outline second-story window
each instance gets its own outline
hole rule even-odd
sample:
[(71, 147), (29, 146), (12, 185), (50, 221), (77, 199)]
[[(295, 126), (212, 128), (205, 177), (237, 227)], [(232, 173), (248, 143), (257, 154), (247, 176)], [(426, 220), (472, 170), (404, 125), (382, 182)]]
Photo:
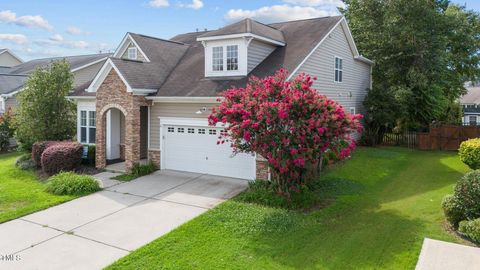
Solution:
[(233, 45), (231, 46), (227, 46), (227, 70), (231, 71), (232, 70), (238, 70), (238, 45)]
[(131, 47), (129, 48), (128, 49), (128, 59), (136, 60), (137, 58), (137, 48), (135, 47)]
[(343, 80), (343, 59), (339, 58), (340, 57), (335, 57), (334, 80), (336, 82), (342, 82)]
[(223, 71), (223, 47), (213, 47), (212, 50), (212, 70), (215, 71)]

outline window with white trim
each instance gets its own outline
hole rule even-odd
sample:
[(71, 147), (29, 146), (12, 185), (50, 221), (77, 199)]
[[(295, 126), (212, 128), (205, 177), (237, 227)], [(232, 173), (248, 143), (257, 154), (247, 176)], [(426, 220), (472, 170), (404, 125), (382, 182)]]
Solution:
[(471, 126), (477, 125), (477, 116), (469, 116), (469, 125), (473, 125)]
[(82, 143), (95, 144), (96, 136), (96, 112), (94, 111), (89, 111), (83, 110), (81, 111), (80, 112), (80, 142)]
[(213, 47), (212, 50), (212, 70), (215, 71), (223, 71), (223, 47)]
[(130, 47), (129, 49), (128, 47), (127, 55), (128, 59), (135, 60), (137, 60), (137, 48), (135, 47)]
[(334, 81), (337, 82), (342, 82), (343, 80), (343, 59), (339, 58), (340, 57), (335, 57), (335, 61), (334, 76)]
[(232, 46), (227, 46), (227, 70), (230, 71), (238, 70), (238, 45), (230, 45)]
[(356, 108), (354, 107), (350, 107), (350, 114), (354, 115), (355, 113), (356, 115)]

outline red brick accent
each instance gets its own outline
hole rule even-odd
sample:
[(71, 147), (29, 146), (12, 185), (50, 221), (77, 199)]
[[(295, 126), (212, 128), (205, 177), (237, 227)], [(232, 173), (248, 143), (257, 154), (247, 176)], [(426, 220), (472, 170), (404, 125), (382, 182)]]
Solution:
[(265, 159), (261, 157), (257, 157), (256, 162), (256, 179), (259, 180), (269, 180), (269, 170), (268, 163)]
[(148, 153), (148, 159), (153, 162), (156, 166), (158, 168), (160, 168), (160, 160), (161, 154), (159, 150), (149, 150)]
[(144, 96), (137, 96), (132, 93), (128, 92), (126, 86), (113, 68), (103, 82), (97, 91), (96, 96), (97, 130), (96, 143), (96, 166), (99, 168), (105, 168), (106, 164), (106, 115), (107, 111), (114, 108), (120, 110), (125, 117), (125, 130), (124, 151), (125, 161), (127, 172), (131, 169), (134, 164), (140, 162), (140, 106), (151, 106), (151, 102), (147, 101)]

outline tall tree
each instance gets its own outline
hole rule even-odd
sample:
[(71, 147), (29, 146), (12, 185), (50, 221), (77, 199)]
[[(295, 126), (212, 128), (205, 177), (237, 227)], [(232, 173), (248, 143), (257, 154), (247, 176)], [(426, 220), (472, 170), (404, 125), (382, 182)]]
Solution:
[(395, 102), (389, 105), (394, 108), (395, 117), (390, 124), (405, 129), (426, 129), (432, 121), (440, 121), (451, 118), (445, 112), (450, 110), (456, 113), (454, 103), (464, 91), (463, 82), (468, 79), (475, 78), (479, 76), (480, 25), (479, 14), (444, 0), (344, 0), (345, 6), (341, 11), (349, 21), (351, 29), (360, 51), (367, 57), (375, 61), (373, 76), (375, 87), (391, 96)]
[(16, 129), (16, 139), (26, 148), (30, 148), (33, 143), (37, 141), (50, 140), (63, 140), (72, 139), (75, 135), (75, 125), (76, 121), (75, 112), (75, 104), (65, 98), (73, 86), (73, 75), (70, 70), (70, 64), (64, 60), (52, 62), (48, 67), (36, 69), (29, 77), (24, 91), (20, 92), (18, 96), (19, 106), (16, 111), (15, 123)]

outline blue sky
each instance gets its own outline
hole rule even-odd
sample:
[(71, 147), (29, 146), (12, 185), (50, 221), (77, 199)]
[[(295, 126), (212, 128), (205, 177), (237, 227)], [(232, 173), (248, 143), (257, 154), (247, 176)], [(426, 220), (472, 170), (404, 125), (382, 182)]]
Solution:
[[(204, 0), (86, 0), (79, 1), (56, 0), (2, 0), (0, 7), (0, 48), (9, 48), (25, 60), (44, 57), (86, 54), (102, 51), (114, 50), (127, 31), (165, 38), (169, 38), (180, 33), (191, 32), (197, 29), (216, 29), (230, 23), (247, 17), (251, 17), (265, 23), (332, 15), (337, 14), (336, 7), (342, 4), (340, 0), (242, 0), (238, 1)], [(454, 0), (455, 3), (466, 4), (468, 8), (480, 11), (480, 0)]]

